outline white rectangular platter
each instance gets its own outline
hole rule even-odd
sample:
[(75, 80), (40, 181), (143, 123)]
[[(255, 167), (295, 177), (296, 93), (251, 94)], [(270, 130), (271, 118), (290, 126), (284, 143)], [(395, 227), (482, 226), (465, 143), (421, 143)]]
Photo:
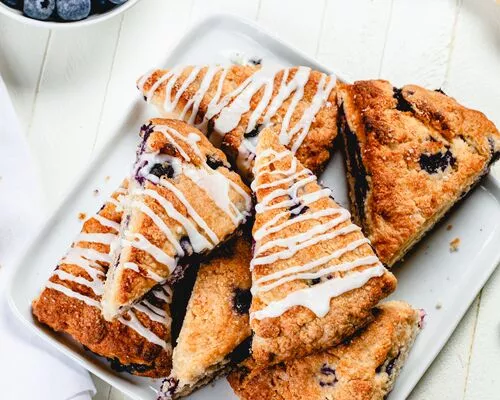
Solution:
[[(399, 282), (398, 287), (392, 298), (405, 300), (416, 307), (425, 309), (427, 313), (425, 328), (418, 339), (389, 399), (405, 399), (446, 342), (469, 306), (500, 260), (500, 184), (490, 175), (437, 227), (394, 270)], [(81, 212), (92, 213), (99, 209), (102, 202), (113, 190), (127, 173), (133, 161), (139, 128), (147, 118), (154, 115), (138, 94), (130, 99), (130, 105), (110, 142), (94, 159), (61, 206), (51, 218), (35, 240), (14, 275), (10, 287), (9, 300), (13, 311), (35, 332), (85, 367), (134, 399), (141, 400), (155, 399), (155, 388), (160, 382), (112, 371), (105, 360), (91, 355), (68, 337), (55, 334), (34, 322), (31, 313), (31, 303), (80, 228), (81, 223), (76, 216)], [(216, 16), (203, 22), (188, 33), (163, 63), (165, 67), (182, 64), (229, 63), (228, 58), (236, 52), (285, 65), (304, 65), (330, 73), (328, 69), (266, 33), (251, 23), (226, 16)], [(337, 150), (322, 177), (324, 184), (332, 188), (336, 199), (347, 207), (345, 172), (341, 153)], [(222, 379), (191, 396), (190, 399), (236, 399), (226, 381)], [(461, 239), (459, 251), (450, 253), (449, 242), (457, 237)], [(99, 189), (100, 196), (94, 196), (94, 189)]]

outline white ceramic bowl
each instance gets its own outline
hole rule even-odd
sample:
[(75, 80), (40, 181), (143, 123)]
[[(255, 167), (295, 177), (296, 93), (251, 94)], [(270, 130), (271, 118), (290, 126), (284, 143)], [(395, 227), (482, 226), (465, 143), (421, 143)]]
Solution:
[(94, 14), (83, 20), (64, 22), (38, 20), (27, 17), (23, 15), (22, 11), (12, 8), (0, 2), (0, 13), (27, 25), (42, 27), (53, 29), (61, 29), (72, 28), (91, 25), (103, 21), (110, 19), (135, 5), (135, 4), (141, 0), (129, 0), (121, 5), (116, 6), (107, 12), (99, 14)]

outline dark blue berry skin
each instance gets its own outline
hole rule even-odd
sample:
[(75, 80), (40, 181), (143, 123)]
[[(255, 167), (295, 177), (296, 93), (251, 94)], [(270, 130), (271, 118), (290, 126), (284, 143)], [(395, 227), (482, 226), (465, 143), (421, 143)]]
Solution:
[(117, 5), (120, 5), (126, 2), (128, 0), (109, 0), (113, 3)]
[(2, 2), (10, 7), (18, 9), (22, 9), (23, 8), (22, 3), (23, 5), (22, 0), (1, 0)]
[(91, 0), (57, 0), (56, 5), (56, 10), (58, 15), (62, 20), (69, 21), (74, 21), (81, 20), (87, 18), (90, 13), (91, 7)]
[(56, 0), (24, 0), (23, 12), (28, 17), (40, 20), (46, 20), (50, 18), (54, 12), (56, 4)]
[(103, 13), (108, 11), (114, 7), (116, 6), (108, 0), (92, 0), (92, 6), (91, 13)]

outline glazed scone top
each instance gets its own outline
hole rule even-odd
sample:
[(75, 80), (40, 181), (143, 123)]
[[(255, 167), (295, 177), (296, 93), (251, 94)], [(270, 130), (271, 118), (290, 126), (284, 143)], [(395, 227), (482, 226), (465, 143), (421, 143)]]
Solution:
[(298, 360), (292, 360), (264, 370), (257, 368), (252, 360), (244, 362), (241, 368), (230, 375), (227, 379), (241, 400), (289, 400), (312, 399), (359, 400), (383, 400), (392, 388), (395, 378), (399, 371), (419, 330), (420, 313), (404, 302), (392, 301), (380, 305), (375, 319), (366, 328), (361, 330), (351, 339), (340, 345)]
[(139, 147), (129, 195), (124, 204), (126, 214), (122, 228), (121, 241), (115, 253), (115, 261), (108, 273), (103, 301), (105, 317), (110, 319), (139, 299), (154, 286), (169, 279), (182, 258), (211, 250), (227, 238), (249, 217), (252, 204), (250, 191), (235, 172), (231, 171), (224, 155), (220, 150), (215, 149), (201, 132), (180, 120), (154, 119), (142, 127), (142, 141)]
[(253, 234), (256, 243), (251, 266), (253, 277), (251, 318), (256, 319), (278, 317), (293, 307), (300, 306), (308, 308), (321, 318), (329, 312), (331, 298), (364, 285), (370, 278), (382, 276), (386, 271), (370, 248), (369, 242), (362, 234), (359, 227), (351, 223), (349, 212), (336, 204), (331, 197), (331, 189), (319, 187), (315, 175), (300, 164), (290, 151), (279, 145), (271, 129), (266, 129), (261, 133), (254, 170), (255, 179), (251, 186), (257, 196), (256, 215)]
[[(33, 308), (36, 316), (43, 316), (43, 322), (58, 325), (58, 315), (46, 315), (54, 300), (49, 299), (51, 291), (59, 292), (76, 303), (81, 302), (83, 307), (91, 307), (97, 309), (100, 313), (102, 309), (101, 300), (104, 290), (104, 283), (107, 269), (112, 260), (111, 251), (113, 246), (119, 239), (120, 221), (122, 217), (120, 206), (120, 201), (127, 192), (128, 181), (114, 193), (99, 212), (85, 221), (81, 232), (76, 238), (71, 248), (61, 260), (57, 268), (45, 286), (39, 298), (34, 301)], [(170, 319), (168, 307), (171, 301), (172, 292), (167, 284), (152, 291), (149, 297), (133, 306), (131, 310), (118, 318), (115, 323), (126, 325), (148, 341), (163, 348), (164, 350), (171, 351), (171, 344), (166, 339), (165, 332), (170, 332)], [(71, 306), (76, 310), (79, 306), (75, 304)], [(92, 342), (84, 343), (92, 348)], [(59, 305), (69, 304), (66, 300)], [(96, 330), (103, 329), (98, 326), (94, 326)], [(92, 336), (90, 326), (88, 335)], [(59, 311), (56, 304), (55, 313)], [(91, 324), (89, 319), (86, 324)]]
[(343, 108), (342, 113), (352, 134), (347, 139), (347, 151), (353, 153), (349, 159), (358, 159), (360, 170), (353, 178), (357, 195), (351, 194), (358, 223), (362, 224), (381, 260), (389, 266), (399, 259), (419, 237), (420, 232), (432, 224), (482, 175), (487, 172), (488, 166), (500, 151), (500, 135), (493, 123), (480, 112), (463, 107), (453, 99), (439, 92), (427, 90), (414, 85), (405, 86), (401, 89), (395, 89), (388, 81), (360, 81), (350, 85), (341, 85), (339, 89), (339, 102)]
[(263, 126), (271, 124), (279, 127), (280, 142), (292, 150), (306, 166), (316, 171), (320, 170), (328, 159), (333, 140), (337, 134), (336, 123), (336, 78), (313, 70), (308, 67), (296, 67), (286, 68), (270, 63), (265, 63), (261, 66), (181, 66), (168, 70), (155, 70), (143, 76), (138, 82), (138, 86), (147, 101), (156, 105), (164, 114), (172, 113), (192, 124), (197, 123), (199, 127), (209, 122), (208, 135), (216, 145), (222, 144), (244, 174), (250, 173), (255, 155), (256, 138)]

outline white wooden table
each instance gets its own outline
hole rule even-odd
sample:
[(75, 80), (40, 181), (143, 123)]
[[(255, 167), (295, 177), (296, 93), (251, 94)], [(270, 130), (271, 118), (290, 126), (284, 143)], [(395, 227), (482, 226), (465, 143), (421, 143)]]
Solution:
[[(99, 25), (77, 30), (53, 31), (28, 27), (0, 16), (0, 71), (11, 94), (40, 171), (48, 210), (56, 207), (80, 170), (88, 163), (94, 151), (104, 144), (116, 121), (122, 118), (124, 100), (121, 95), (124, 85), (132, 85), (139, 75), (163, 59), (165, 54), (192, 23), (215, 12), (231, 12), (257, 21), (269, 30), (352, 79), (384, 77), (396, 84), (415, 83), (432, 88), (440, 87), (466, 104), (481, 109), (500, 127), (500, 6), (493, 0), (290, 0), (144, 0), (124, 15)], [(492, 277), (471, 307), (449, 342), (414, 391), (410, 399), (460, 399), (483, 400), (500, 399), (500, 268)], [(124, 399), (123, 395), (96, 378), (98, 390), (95, 400)]]

